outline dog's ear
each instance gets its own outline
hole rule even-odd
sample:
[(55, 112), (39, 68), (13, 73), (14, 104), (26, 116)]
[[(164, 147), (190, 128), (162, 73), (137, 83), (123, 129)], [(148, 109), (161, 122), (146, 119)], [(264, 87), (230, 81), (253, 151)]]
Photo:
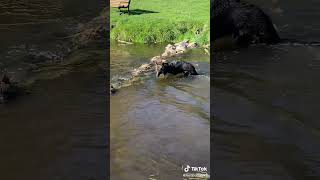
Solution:
[(163, 67), (167, 67), (169, 64), (167, 62), (163, 62), (162, 65)]

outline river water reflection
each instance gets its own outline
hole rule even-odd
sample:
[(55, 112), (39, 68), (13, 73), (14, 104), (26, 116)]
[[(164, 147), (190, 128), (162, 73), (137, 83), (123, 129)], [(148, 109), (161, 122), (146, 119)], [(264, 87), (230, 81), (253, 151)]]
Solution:
[[(179, 58), (198, 65), (196, 69), (203, 75), (185, 78), (173, 77), (165, 79), (158, 79), (152, 74), (135, 83), (130, 86), (122, 88), (116, 94), (111, 96), (110, 102), (111, 108), (110, 121), (111, 139), (111, 179), (146, 179), (150, 178), (159, 179), (182, 179), (181, 165), (202, 166), (210, 167), (210, 97), (209, 56), (205, 54), (203, 50), (193, 50)], [(118, 77), (125, 76), (132, 69), (150, 61), (151, 57), (158, 55), (164, 50), (165, 45), (147, 46), (149, 45), (127, 45), (111, 43), (111, 82)]]
[(320, 97), (319, 93), (320, 87), (318, 83), (320, 75), (320, 46), (304, 45), (298, 42), (320, 42), (319, 26), (319, 1), (297, 1), (279, 0), (277, 5), (272, 4), (271, 1), (253, 1), (270, 14), (279, 31), (281, 37), (297, 43), (291, 44), (281, 44), (272, 46), (258, 45), (247, 48), (216, 53), (216, 60), (214, 64), (214, 93), (213, 112), (215, 116), (213, 124), (214, 142), (214, 157), (213, 166), (215, 170), (216, 179), (231, 179), (235, 177), (240, 180), (270, 179), (274, 180), (297, 179), (320, 179), (320, 154), (319, 131), (320, 127), (318, 111)]

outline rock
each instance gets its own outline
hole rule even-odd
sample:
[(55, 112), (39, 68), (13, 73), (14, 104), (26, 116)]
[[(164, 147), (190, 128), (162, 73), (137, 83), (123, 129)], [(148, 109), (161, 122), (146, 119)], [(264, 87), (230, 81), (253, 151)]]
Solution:
[(154, 68), (153, 69), (154, 65), (151, 63), (146, 63), (148, 64), (143, 64), (138, 68), (133, 70), (131, 73), (132, 76), (135, 77), (141, 74), (142, 73), (144, 73), (152, 71)]
[(141, 75), (145, 75), (147, 73), (153, 72), (155, 71), (157, 75), (159, 71), (163, 65), (163, 63), (167, 62), (166, 58), (169, 58), (176, 55), (181, 54), (185, 52), (189, 49), (197, 47), (197, 43), (190, 43), (187, 41), (182, 41), (184, 42), (177, 43), (173, 45), (172, 44), (168, 44), (165, 48), (165, 50), (163, 54), (159, 56), (155, 56), (151, 58), (149, 63), (146, 63), (131, 71), (131, 75), (127, 78), (123, 79), (124, 78), (118, 78), (110, 87), (110, 92), (111, 94), (116, 93), (119, 89), (120, 88), (128, 86), (135, 82), (141, 80)]
[(175, 45), (169, 44), (164, 48), (167, 49), (174, 49), (175, 47)]
[(193, 42), (191, 44), (190, 42), (187, 46), (188, 49), (193, 49), (198, 47), (197, 43)]
[(107, 42), (107, 37), (109, 29), (108, 20), (109, 13), (109, 9), (105, 8), (99, 16), (93, 19), (89, 22), (83, 25), (79, 26), (78, 32), (72, 39), (73, 50), (74, 49), (81, 48), (86, 46), (91, 43), (97, 41)]
[(154, 57), (149, 61), (154, 64), (160, 65), (165, 62), (167, 61), (161, 56), (156, 56)]
[(175, 47), (177, 53), (182, 53), (186, 51), (187, 49), (187, 45), (185, 44), (181, 44), (177, 46), (176, 45), (176, 49)]
[(177, 47), (178, 46), (179, 46), (187, 48), (189, 42), (187, 39), (186, 41), (182, 41), (178, 43), (176, 43), (173, 45)]
[(210, 55), (210, 50), (208, 49), (204, 49), (205, 53), (206, 54)]
[(111, 94), (113, 94), (117, 92), (119, 90), (117, 89), (112, 85), (111, 84), (110, 89)]
[(168, 62), (161, 56), (156, 56), (151, 59), (151, 63), (153, 64), (155, 68), (154, 68), (157, 73), (158, 71), (161, 67), (162, 64), (166, 62)]
[(36, 64), (42, 63), (56, 61), (54, 62), (61, 61), (63, 60), (62, 54), (61, 56), (56, 54), (49, 51), (42, 51), (40, 52), (32, 52), (25, 56), (24, 60), (23, 61), (27, 63)]
[(152, 68), (151, 67), (150, 64), (144, 64), (140, 66), (139, 69), (143, 70), (147, 70)]
[(173, 44), (175, 45), (169, 44), (167, 45), (164, 52), (161, 56), (166, 58), (181, 54), (185, 52), (189, 49), (192, 49), (197, 47), (199, 46), (195, 43), (194, 42), (190, 43), (188, 42), (190, 41), (183, 41), (181, 42)]
[(176, 46), (169, 44), (168, 44), (165, 49), (165, 52), (161, 55), (164, 57), (169, 57), (174, 55), (177, 54), (176, 47)]

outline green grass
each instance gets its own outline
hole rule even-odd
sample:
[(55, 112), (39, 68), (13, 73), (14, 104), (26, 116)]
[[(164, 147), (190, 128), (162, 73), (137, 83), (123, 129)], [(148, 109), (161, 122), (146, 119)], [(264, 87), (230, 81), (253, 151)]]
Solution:
[[(120, 15), (117, 8), (111, 8), (110, 15), (110, 26), (111, 31), (110, 33), (111, 39), (133, 42), (146, 43), (177, 42), (188, 39), (193, 42), (196, 42), (202, 45), (210, 43), (210, 0), (131, 0), (130, 8), (132, 11), (133, 15), (124, 14)], [(152, 11), (157, 13), (143, 13), (139, 15), (134, 13), (140, 11), (138, 10)]]

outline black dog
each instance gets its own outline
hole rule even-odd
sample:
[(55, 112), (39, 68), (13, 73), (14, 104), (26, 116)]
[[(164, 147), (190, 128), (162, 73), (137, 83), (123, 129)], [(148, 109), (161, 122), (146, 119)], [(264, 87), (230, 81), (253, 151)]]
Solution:
[(157, 77), (158, 77), (162, 74), (166, 75), (168, 73), (175, 75), (182, 73), (186, 76), (191, 75), (198, 75), (197, 71), (196, 71), (194, 66), (190, 63), (182, 61), (172, 61), (174, 62), (167, 63), (163, 63), (161, 67), (158, 71), (157, 73)]
[(247, 2), (238, 0), (211, 0), (211, 5), (213, 6), (211, 12), (211, 18), (213, 18), (213, 25), (214, 29), (212, 32), (212, 36), (214, 41), (224, 36), (231, 35), (235, 39), (237, 44), (241, 46), (241, 45), (246, 46), (252, 43), (265, 43), (272, 44), (280, 42), (280, 38), (277, 33), (269, 16), (256, 6)]

